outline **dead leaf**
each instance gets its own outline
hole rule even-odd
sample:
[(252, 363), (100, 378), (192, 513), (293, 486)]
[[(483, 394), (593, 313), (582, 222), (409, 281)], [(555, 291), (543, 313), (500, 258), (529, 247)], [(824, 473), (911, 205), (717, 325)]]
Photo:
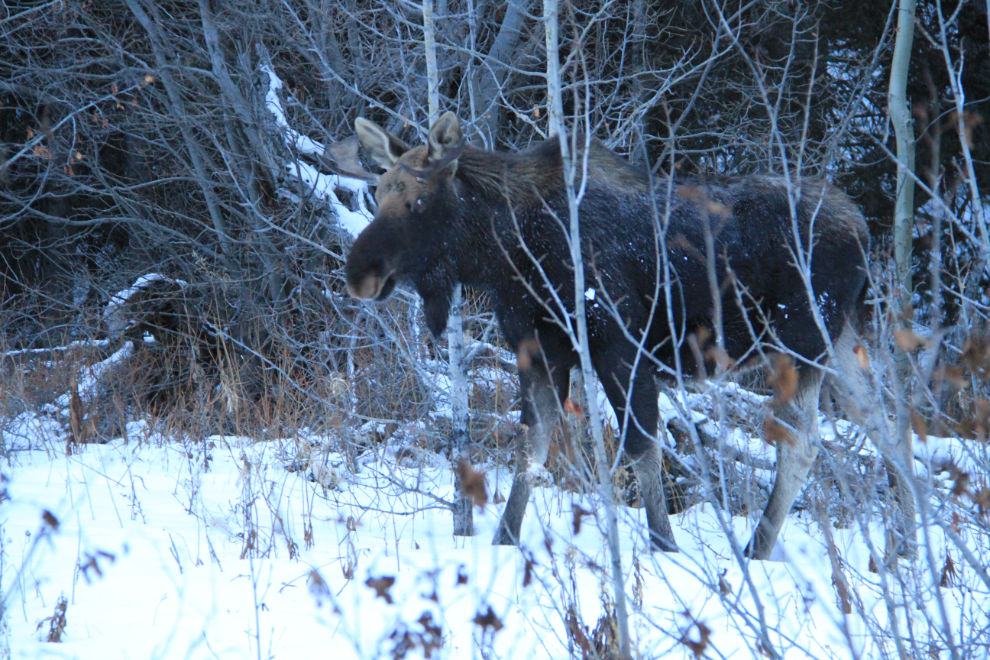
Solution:
[(45, 623), (49, 623), (50, 628), (45, 641), (51, 643), (60, 643), (62, 635), (67, 624), (66, 614), (67, 606), (67, 598), (63, 595), (58, 599), (53, 616), (44, 618), (38, 625), (36, 630), (40, 630)]
[(376, 578), (367, 578), (365, 584), (376, 592), (376, 598), (383, 598), (389, 604), (393, 604), (394, 602), (388, 590), (394, 585), (396, 578), (392, 576), (387, 576)]
[(983, 335), (972, 335), (965, 341), (961, 358), (961, 362), (965, 369), (971, 372), (981, 375), (985, 374), (990, 366), (990, 337)]
[(954, 465), (951, 471), (954, 479), (954, 485), (950, 492), (951, 495), (958, 498), (967, 492), (970, 479), (970, 474), (962, 471), (957, 468)]
[(965, 378), (963, 369), (957, 365), (949, 365), (937, 371), (934, 377), (938, 380), (945, 380), (956, 387), (961, 389), (965, 388), (968, 384)]
[(771, 357), (771, 372), (768, 381), (775, 393), (775, 403), (779, 405), (791, 402), (796, 394), (798, 386), (798, 373), (794, 365), (793, 359), (789, 356), (778, 354)]
[(906, 352), (911, 352), (919, 348), (928, 344), (927, 339), (921, 337), (912, 331), (905, 329), (897, 329), (893, 332), (895, 342), (897, 346)]
[(568, 397), (565, 401), (563, 406), (565, 411), (580, 418), (584, 418), (584, 412), (582, 408), (579, 403)]
[(431, 612), (426, 610), (417, 621), (424, 628), (424, 634), (420, 636), (420, 643), (426, 659), (431, 659), (433, 650), (439, 650), (442, 646), (442, 630), (439, 624), (434, 623)]
[(42, 518), (45, 523), (54, 531), (58, 530), (60, 524), (57, 518), (47, 509), (42, 512)]
[(574, 505), (572, 509), (573, 515), (573, 529), (575, 536), (580, 533), (583, 517), (591, 514), (591, 512), (585, 510), (578, 505)]
[(533, 569), (535, 567), (536, 563), (535, 559), (530, 555), (525, 558), (524, 574), (523, 587), (528, 587), (531, 583), (532, 579)]
[(731, 586), (725, 578), (726, 572), (727, 574), (727, 569), (723, 569), (719, 575), (719, 588), (720, 592), (723, 596), (727, 596), (731, 594), (732, 590)]
[(990, 488), (984, 487), (977, 492), (971, 495), (972, 501), (976, 504), (981, 515), (987, 515), (990, 511)]
[[(680, 641), (694, 654), (695, 658), (699, 658), (703, 655), (709, 644), (709, 640), (712, 633), (711, 629), (701, 621), (696, 621), (683, 634)], [(689, 637), (691, 630), (697, 628), (698, 635), (698, 639), (694, 640)]]
[(492, 628), (493, 634), (501, 630), (505, 625), (494, 612), (491, 606), (488, 606), (487, 610), (484, 614), (478, 613), (473, 620), (474, 624), (482, 627), (483, 631), (483, 634), (487, 632), (488, 628)]
[(462, 496), (471, 498), (475, 506), (484, 507), (488, 501), (488, 497), (484, 475), (473, 468), (467, 458), (462, 456), (458, 459), (457, 468), (458, 475), (460, 479)]
[(912, 429), (921, 442), (927, 442), (928, 436), (928, 426), (927, 422), (923, 416), (915, 411), (912, 410), (910, 416)]
[(329, 600), (331, 596), (331, 592), (329, 587), (316, 569), (312, 569), (309, 574), (307, 583), (309, 592), (315, 601), (318, 608), (322, 607), (323, 600)]
[(950, 587), (957, 583), (959, 575), (955, 564), (951, 557), (947, 551), (945, 562), (941, 571), (940, 586), (944, 588)]
[(737, 364), (726, 351), (717, 345), (713, 345), (705, 351), (705, 359), (718, 366), (721, 370), (726, 371), (733, 367)]
[(85, 414), (83, 404), (78, 391), (78, 387), (74, 375), (70, 381), (70, 403), (69, 407), (70, 427), (73, 443), (78, 445), (86, 442), (85, 433), (86, 428), (83, 423)]
[(965, 110), (963, 114), (964, 132), (967, 144), (971, 149), (973, 146), (973, 133), (975, 128), (983, 121), (983, 117), (977, 113)]
[(860, 369), (867, 370), (871, 366), (867, 349), (861, 345), (857, 345), (854, 349)]
[(584, 657), (588, 657), (591, 647), (591, 643), (586, 633), (586, 628), (583, 628), (573, 605), (568, 608), (565, 623), (569, 636), (573, 641), (582, 651)]

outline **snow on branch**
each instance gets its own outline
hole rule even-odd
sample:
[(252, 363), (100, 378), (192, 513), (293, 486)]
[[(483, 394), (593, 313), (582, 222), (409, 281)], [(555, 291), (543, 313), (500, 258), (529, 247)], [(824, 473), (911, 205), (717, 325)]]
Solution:
[[(305, 184), (313, 195), (330, 204), (342, 228), (355, 238), (373, 219), (373, 215), (366, 207), (365, 199), (368, 192), (368, 183), (364, 180), (339, 174), (323, 174), (314, 167), (297, 159), (286, 166), (290, 174)], [(322, 156), (327, 152), (327, 148), (318, 142), (297, 132), (289, 126), (278, 92), (282, 89), (283, 83), (269, 64), (263, 64), (259, 68), (269, 76), (269, 86), (265, 99), (266, 106), (275, 118), (276, 124), (282, 129), (287, 147), (295, 153)], [(346, 190), (354, 194), (359, 206), (358, 211), (353, 211), (338, 198), (337, 189)]]

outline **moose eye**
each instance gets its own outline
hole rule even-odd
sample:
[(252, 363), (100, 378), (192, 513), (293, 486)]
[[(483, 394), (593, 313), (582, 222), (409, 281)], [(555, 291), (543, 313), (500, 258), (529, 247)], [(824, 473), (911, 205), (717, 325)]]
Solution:
[(424, 203), (424, 199), (420, 198), (416, 200), (416, 206), (422, 206)]

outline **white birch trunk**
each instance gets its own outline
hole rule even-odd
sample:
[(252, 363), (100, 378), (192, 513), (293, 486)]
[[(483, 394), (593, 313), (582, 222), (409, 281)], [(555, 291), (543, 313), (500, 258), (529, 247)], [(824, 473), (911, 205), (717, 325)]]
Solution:
[[(461, 495), (462, 487), (458, 465), (462, 459), (468, 461), (469, 425), (469, 408), (468, 389), (464, 361), (464, 339), (462, 319), (462, 294), (461, 287), (458, 283), (455, 287), (447, 328), (450, 387), (449, 393), (452, 419), (452, 428), (450, 442), (450, 453), (455, 475), (455, 505), (453, 511), (455, 536), (474, 536), (472, 500)], [(423, 0), (424, 38), (427, 72), (429, 125), (431, 128), (439, 116), (439, 74), (437, 64), (433, 0)]]
[[(455, 492), (461, 494), (462, 486), (458, 466), (461, 460), (470, 462), (469, 451), (470, 436), (469, 429), (469, 394), (464, 361), (464, 337), (462, 323), (462, 296), (461, 285), (456, 285), (447, 328), (450, 375), (450, 399), (452, 419), (451, 444), (451, 456), (455, 471)], [(474, 536), (472, 499), (461, 495), (455, 500), (454, 515), (454, 536)]]
[(910, 264), (914, 218), (913, 214), (914, 198), (914, 133), (913, 122), (907, 102), (906, 93), (909, 66), (913, 40), (916, 0), (899, 0), (897, 31), (891, 68), (888, 96), (889, 115), (895, 132), (897, 155), (897, 192), (894, 223), (894, 254), (898, 292), (902, 308), (907, 309), (911, 299), (911, 271)]
[[(574, 267), (575, 289), (573, 293), (575, 302), (572, 336), (578, 350), (586, 395), (601, 497), (606, 519), (606, 540), (609, 550), (615, 608), (618, 632), (620, 657), (624, 660), (631, 658), (627, 609), (617, 523), (617, 514), (611, 482), (610, 464), (606, 456), (601, 417), (597, 404), (596, 380), (590, 354), (585, 308), (585, 276), (581, 245), (579, 215), (579, 201), (574, 187), (580, 164), (570, 150), (563, 117), (562, 90), (559, 56), (558, 20), (559, 8), (558, 0), (543, 0), (547, 55), (547, 80), (549, 103), (549, 133), (558, 135), (564, 168), (564, 174), (569, 213), (569, 236), (571, 256)], [(582, 167), (580, 173), (582, 180), (586, 174), (586, 167)]]

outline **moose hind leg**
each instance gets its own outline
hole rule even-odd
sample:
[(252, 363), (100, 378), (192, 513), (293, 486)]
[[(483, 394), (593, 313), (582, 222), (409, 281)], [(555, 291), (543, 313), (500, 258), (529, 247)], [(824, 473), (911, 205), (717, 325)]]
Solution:
[[(517, 439), (515, 472), (509, 497), (493, 541), (493, 545), (518, 545), (522, 522), (531, 496), (534, 478), (530, 466), (543, 466), (547, 458), (551, 435), (561, 416), (560, 406), (567, 394), (566, 385), (554, 384), (555, 379), (567, 384), (559, 377), (551, 379), (549, 371), (545, 364), (539, 363), (526, 370), (520, 370), (520, 383), (523, 394), (523, 410), (521, 422), (529, 427)], [(569, 376), (568, 369), (558, 366), (557, 371)]]
[(882, 394), (868, 365), (864, 368), (856, 354), (857, 348), (863, 345), (854, 329), (848, 323), (834, 345), (836, 362), (831, 365), (839, 375), (825, 379), (830, 392), (843, 412), (864, 431), (882, 455), (890, 486), (897, 504), (894, 520), (894, 534), (887, 537), (888, 553), (912, 559), (916, 554), (917, 546), (916, 503), (911, 481), (914, 477), (914, 463), (912, 438), (909, 432), (902, 438), (896, 424), (889, 419), (882, 398)]
[(663, 490), (663, 478), (661, 451), (653, 444), (634, 461), (633, 466), (647, 514), (647, 520), (650, 536), (650, 549), (666, 552), (680, 552), (674, 538)]
[(770, 557), (778, 535), (794, 502), (801, 490), (818, 452), (819, 438), (818, 415), (818, 405), (822, 374), (819, 369), (805, 367), (798, 371), (798, 386), (794, 396), (790, 401), (773, 403), (771, 409), (774, 419), (768, 419), (767, 426), (772, 425), (778, 432), (774, 433), (777, 447), (776, 474), (771, 496), (746, 551), (751, 558), (764, 560)]
[[(664, 494), (663, 485), (662, 452), (655, 437), (659, 426), (658, 391), (656, 381), (647, 365), (641, 363), (633, 379), (630, 366), (636, 355), (620, 355), (621, 350), (617, 349), (602, 356), (597, 364), (603, 388), (620, 422), (620, 437), (624, 437), (624, 449), (631, 460), (647, 515), (651, 550), (678, 552), (678, 547), (674, 538)], [(627, 404), (629, 408), (629, 421), (625, 422)], [(627, 392), (631, 394), (627, 403)]]

